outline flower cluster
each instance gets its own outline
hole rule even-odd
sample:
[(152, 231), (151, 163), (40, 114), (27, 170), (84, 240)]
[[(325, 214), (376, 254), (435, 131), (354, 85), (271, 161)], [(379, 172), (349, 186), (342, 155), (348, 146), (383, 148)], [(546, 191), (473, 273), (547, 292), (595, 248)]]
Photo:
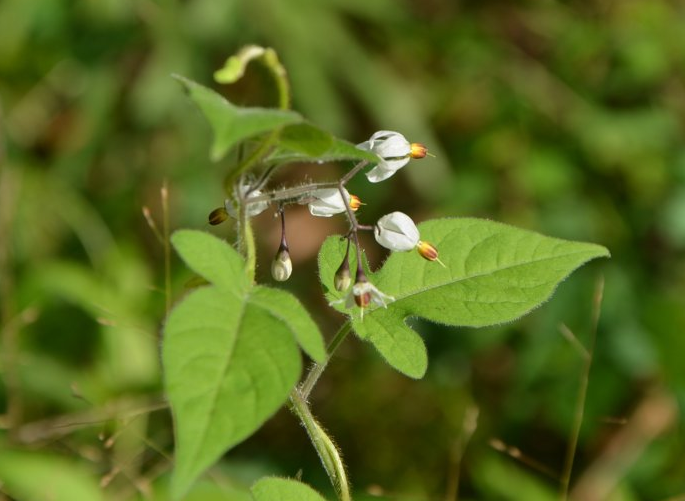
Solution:
[[(292, 273), (292, 264), (286, 239), (284, 206), (290, 204), (307, 205), (311, 216), (330, 217), (337, 214), (346, 214), (351, 229), (347, 235), (347, 249), (343, 261), (334, 276), (334, 288), (340, 292), (347, 292), (345, 297), (332, 303), (344, 303), (346, 308), (360, 307), (362, 318), (365, 309), (372, 305), (385, 307), (395, 299), (379, 290), (370, 281), (363, 270), (360, 245), (357, 234), (359, 230), (372, 230), (378, 244), (392, 251), (404, 252), (416, 249), (421, 257), (445, 266), (439, 259), (437, 249), (431, 243), (421, 240), (419, 230), (410, 217), (401, 212), (394, 212), (381, 217), (374, 226), (365, 226), (358, 223), (355, 213), (363, 205), (360, 199), (346, 190), (345, 185), (351, 178), (367, 166), (369, 162), (362, 162), (357, 165), (336, 184), (320, 184), (306, 185), (269, 192), (262, 192), (263, 183), (242, 183), (237, 189), (233, 200), (227, 199), (223, 207), (216, 209), (209, 214), (209, 223), (213, 225), (219, 224), (231, 216), (235, 218), (241, 217), (235, 207), (243, 205), (245, 219), (264, 212), (271, 203), (277, 202), (282, 228), (281, 241), (271, 267), (272, 277), (278, 281), (286, 281)], [(370, 182), (377, 183), (389, 178), (413, 159), (424, 158), (427, 154), (427, 148), (419, 143), (411, 143), (400, 133), (389, 131), (380, 131), (373, 134), (368, 141), (358, 144), (358, 148), (375, 154), (378, 160), (365, 175)], [(353, 284), (349, 259), (351, 242), (356, 246), (356, 276)]]

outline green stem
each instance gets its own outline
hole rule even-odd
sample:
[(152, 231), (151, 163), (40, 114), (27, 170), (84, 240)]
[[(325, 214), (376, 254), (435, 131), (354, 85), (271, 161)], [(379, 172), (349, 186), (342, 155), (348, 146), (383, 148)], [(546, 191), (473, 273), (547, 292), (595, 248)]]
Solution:
[(254, 283), (256, 270), (256, 248), (253, 231), (251, 226), (250, 219), (247, 215), (245, 204), (241, 203), (239, 212), (240, 228), (240, 249), (246, 260), (246, 274), (250, 283)]
[(580, 386), (577, 396), (575, 410), (574, 421), (570, 439), (566, 453), (561, 478), (561, 487), (559, 495), (559, 499), (562, 501), (568, 500), (569, 489), (575, 455), (583, 422), (586, 399), (596, 340), (599, 318), (604, 287), (604, 280), (601, 276), (597, 282), (593, 301), (592, 324), (590, 342), (583, 358), (584, 363), (581, 376)]
[(172, 305), (171, 278), (171, 254), (170, 231), (170, 225), (168, 187), (166, 178), (160, 191), (162, 207), (162, 238), (164, 257), (164, 270), (166, 315), (170, 313)]
[(335, 489), (340, 501), (352, 501), (351, 497), (345, 468), (339, 451), (334, 442), (317, 422), (313, 416), (306, 401), (297, 389), (293, 389), (290, 395), (291, 408), (301, 421), (309, 436)]
[(351, 323), (349, 320), (343, 324), (329, 344), (327, 349), (328, 355), (326, 361), (320, 364), (314, 363), (300, 387), (300, 393), (303, 399), (306, 401), (321, 375), (327, 366), (333, 354), (347, 336), (351, 330)]

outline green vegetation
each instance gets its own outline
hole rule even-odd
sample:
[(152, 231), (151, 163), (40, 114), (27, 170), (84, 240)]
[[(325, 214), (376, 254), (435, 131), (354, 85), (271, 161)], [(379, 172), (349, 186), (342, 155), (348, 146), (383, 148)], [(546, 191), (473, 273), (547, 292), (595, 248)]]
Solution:
[[(313, 219), (303, 207), (288, 212), (288, 241), (294, 269), (290, 281), (278, 285), (268, 274), (281, 232), (271, 209), (251, 220), (257, 250), (238, 249), (249, 261), (208, 233), (207, 213), (224, 202), (226, 187), (257, 164), (234, 144), (258, 136), (273, 162), (289, 163), (274, 174), (273, 186), (337, 180), (352, 163), (370, 155), (353, 147), (379, 129), (398, 130), (436, 155), (406, 167), (390, 181), (375, 185), (358, 175), (346, 187), (361, 198), (360, 220), (371, 223), (394, 209), (412, 215), (448, 267), (466, 257), (460, 244), (499, 235), (488, 249), (500, 259), (518, 258), (514, 267), (478, 277), (495, 297), (502, 272), (515, 287), (548, 273), (536, 293), (499, 317), (457, 319), (458, 284), (454, 309), (442, 308), (430, 279), (444, 269), (409, 252), (386, 255), (363, 233), (370, 281), (398, 301), (351, 320), (358, 334), (373, 343), (391, 365), (421, 381), (392, 370), (369, 344), (347, 336), (309, 398), (314, 413), (343, 452), (355, 499), (558, 499), (568, 480), (571, 499), (672, 500), (685, 496), (683, 423), (685, 330), (685, 150), (683, 143), (685, 40), (683, 7), (667, 1), (505, 3), (466, 4), (438, 3), (273, 1), (97, 2), (7, 0), (0, 5), (0, 368), (0, 494), (15, 499), (169, 499), (174, 455), (178, 457), (175, 489), (192, 488), (184, 499), (333, 499), (335, 494), (298, 418), (286, 410), (276, 413), (300, 375), (299, 346), (316, 361), (324, 357), (319, 329), (329, 342), (344, 319), (326, 303), (342, 297), (331, 284), (346, 247), (336, 237), (326, 240), (317, 271), (317, 253), (327, 235), (346, 233), (344, 218)], [(238, 301), (260, 328), (230, 330), (228, 317), (210, 327), (273, 370), (273, 360), (284, 362), (253, 414), (229, 426), (199, 402), (183, 402), (193, 381), (207, 376), (213, 365), (182, 366), (185, 355), (222, 356), (204, 333), (189, 339), (183, 309), (212, 323), (222, 303)], [(224, 68), (215, 75), (227, 84), (212, 84), (210, 77), (240, 46), (255, 42), (274, 47), (288, 72), (292, 104), (260, 64)], [(560, 252), (559, 262), (533, 269), (510, 252), (533, 240)], [(192, 101), (229, 108), (242, 125), (218, 135)], [(251, 398), (229, 370), (215, 389), (232, 401)], [(373, 325), (393, 325), (416, 356), (395, 351)], [(604, 246), (613, 256), (584, 266), (561, 284), (549, 301), (522, 319), (504, 325), (549, 297), (557, 282), (586, 261), (604, 254)], [(194, 432), (215, 449), (179, 453)], [(169, 404), (188, 411), (175, 441)], [(230, 243), (241, 237), (229, 223), (210, 230)], [(393, 282), (412, 265), (430, 271)], [(567, 451), (578, 440), (571, 471)], [(296, 482), (267, 476), (298, 478), (322, 494)]]

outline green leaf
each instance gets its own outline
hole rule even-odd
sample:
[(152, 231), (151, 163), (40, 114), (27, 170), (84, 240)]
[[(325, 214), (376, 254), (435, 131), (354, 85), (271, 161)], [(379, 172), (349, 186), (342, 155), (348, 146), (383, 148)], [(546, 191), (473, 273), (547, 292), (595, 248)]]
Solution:
[(319, 163), (345, 160), (358, 161), (366, 160), (372, 163), (378, 162), (378, 157), (373, 153), (359, 149), (352, 143), (335, 137), (326, 131), (308, 123), (285, 126), (280, 135), (280, 142), (267, 159), (267, 162), (276, 163), (307, 162), (315, 162)]
[(205, 287), (191, 293), (171, 313), (166, 324), (163, 357), (165, 369), (165, 386), (175, 419), (177, 440), (176, 461), (172, 489), (176, 496), (181, 496), (201, 472), (213, 463), (228, 449), (251, 435), (282, 405), (297, 381), (301, 370), (301, 363), (297, 346), (287, 326), (261, 306), (253, 304), (247, 295), (240, 298), (216, 287)]
[(62, 457), (35, 452), (30, 452), (3, 450), (0, 454), (0, 478), (2, 482), (2, 492), (9, 494), (15, 499), (19, 499), (27, 501), (41, 501), (45, 500), (60, 501), (95, 501), (104, 499), (102, 493), (94, 474), (90, 473), (84, 466)]
[[(479, 327), (513, 321), (548, 300), (558, 284), (574, 270), (591, 259), (609, 256), (608, 250), (599, 245), (561, 240), (490, 221), (465, 218), (432, 220), (419, 225), (421, 238), (436, 245), (445, 266), (424, 260), (415, 252), (393, 253), (378, 272), (369, 276), (370, 281), (381, 291), (396, 298), (386, 309), (379, 307), (366, 311), (362, 320), (357, 309), (345, 312), (352, 315), (353, 327), (359, 336), (372, 342), (393, 367), (411, 377), (420, 377), (425, 369), (425, 354), (405, 323), (407, 317), (420, 317), (446, 325)], [(329, 300), (334, 301), (345, 295), (334, 290), (332, 282), (334, 273), (344, 254), (344, 244), (335, 236), (325, 242), (319, 257), (320, 275)]]
[(165, 386), (174, 418), (176, 434), (176, 461), (171, 490), (177, 498), (182, 496), (198, 476), (227, 450), (252, 434), (284, 403), (299, 377), (301, 370), (301, 360), (295, 339), (314, 357), (321, 360), (325, 353), (318, 329), (296, 299), (286, 292), (260, 287), (251, 287), (245, 278), (243, 259), (229, 245), (210, 234), (192, 230), (181, 230), (173, 234), (172, 242), (188, 265), (213, 283), (189, 293), (170, 313), (165, 326), (162, 354), (165, 371)]
[(415, 331), (407, 326), (403, 321), (399, 322), (394, 318), (395, 312), (381, 308), (372, 315), (365, 315), (363, 321), (353, 321), (353, 328), (360, 337), (372, 343), (389, 364), (411, 378), (420, 379), (425, 374), (428, 364), (427, 352), (422, 339)]
[(180, 75), (173, 76), (182, 83), (187, 90), (190, 97), (200, 109), (210, 123), (214, 134), (214, 140), (211, 150), (211, 159), (217, 161), (224, 157), (227, 152), (238, 143), (244, 140), (279, 128), (285, 125), (301, 122), (303, 117), (294, 111), (253, 107), (239, 107), (232, 104), (223, 97), (214, 91)]
[(183, 229), (173, 233), (171, 240), (174, 247), (188, 267), (214, 285), (231, 290), (238, 294), (248, 289), (250, 284), (244, 269), (246, 265), (239, 253), (224, 241), (209, 233), (197, 230), (189, 230)]
[(255, 501), (327, 501), (320, 494), (306, 484), (294, 480), (275, 477), (267, 477), (258, 481), (251, 489), (253, 497)]
[(305, 352), (316, 362), (323, 363), (326, 359), (327, 355), (323, 338), (318, 328), (307, 311), (295, 296), (284, 290), (260, 286), (255, 288), (250, 297), (250, 301), (266, 310), (284, 324), (290, 331)]

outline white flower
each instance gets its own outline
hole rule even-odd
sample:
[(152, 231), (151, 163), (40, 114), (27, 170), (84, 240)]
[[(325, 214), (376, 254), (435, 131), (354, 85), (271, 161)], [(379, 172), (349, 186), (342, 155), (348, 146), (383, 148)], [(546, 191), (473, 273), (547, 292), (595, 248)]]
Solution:
[[(313, 201), (308, 204), (310, 213), (314, 216), (325, 217), (329, 217), (336, 214), (344, 212), (346, 209), (345, 204), (340, 192), (337, 188), (332, 188), (328, 189), (321, 189), (317, 190), (312, 193)], [(349, 194), (344, 188), (343, 190), (352, 210), (356, 210), (360, 204), (358, 197)]]
[(357, 145), (357, 148), (375, 153), (379, 158), (379, 163), (366, 174), (369, 181), (375, 183), (382, 181), (390, 177), (398, 170), (407, 164), (411, 158), (412, 150), (412, 145), (403, 135), (397, 132), (389, 131), (378, 131), (372, 135), (369, 140)]
[(393, 212), (382, 217), (375, 226), (374, 231), (375, 238), (378, 243), (384, 247), (393, 251), (408, 251), (416, 248), (420, 241), (419, 231), (412, 219), (402, 212)]
[(387, 309), (387, 305), (396, 299), (392, 296), (385, 294), (378, 289), (370, 282), (366, 280), (361, 280), (354, 284), (350, 292), (347, 296), (345, 302), (346, 308), (352, 308), (355, 304), (361, 308), (366, 308), (371, 302)]
[[(270, 202), (266, 201), (250, 202), (250, 198), (255, 198), (263, 194), (260, 190), (254, 190), (249, 195), (246, 201), (246, 215), (248, 218), (253, 217), (263, 212), (268, 208)], [(225, 209), (233, 218), (237, 219), (238, 216), (232, 200), (226, 198), (225, 203)]]
[(360, 275), (358, 272), (357, 277), (357, 281), (352, 287), (344, 299), (333, 301), (328, 304), (332, 305), (342, 303), (344, 300), (345, 307), (349, 309), (358, 306), (361, 310), (361, 316), (363, 320), (364, 309), (371, 303), (387, 308), (387, 305), (395, 300), (395, 298), (382, 292), (369, 282), (364, 274)]

